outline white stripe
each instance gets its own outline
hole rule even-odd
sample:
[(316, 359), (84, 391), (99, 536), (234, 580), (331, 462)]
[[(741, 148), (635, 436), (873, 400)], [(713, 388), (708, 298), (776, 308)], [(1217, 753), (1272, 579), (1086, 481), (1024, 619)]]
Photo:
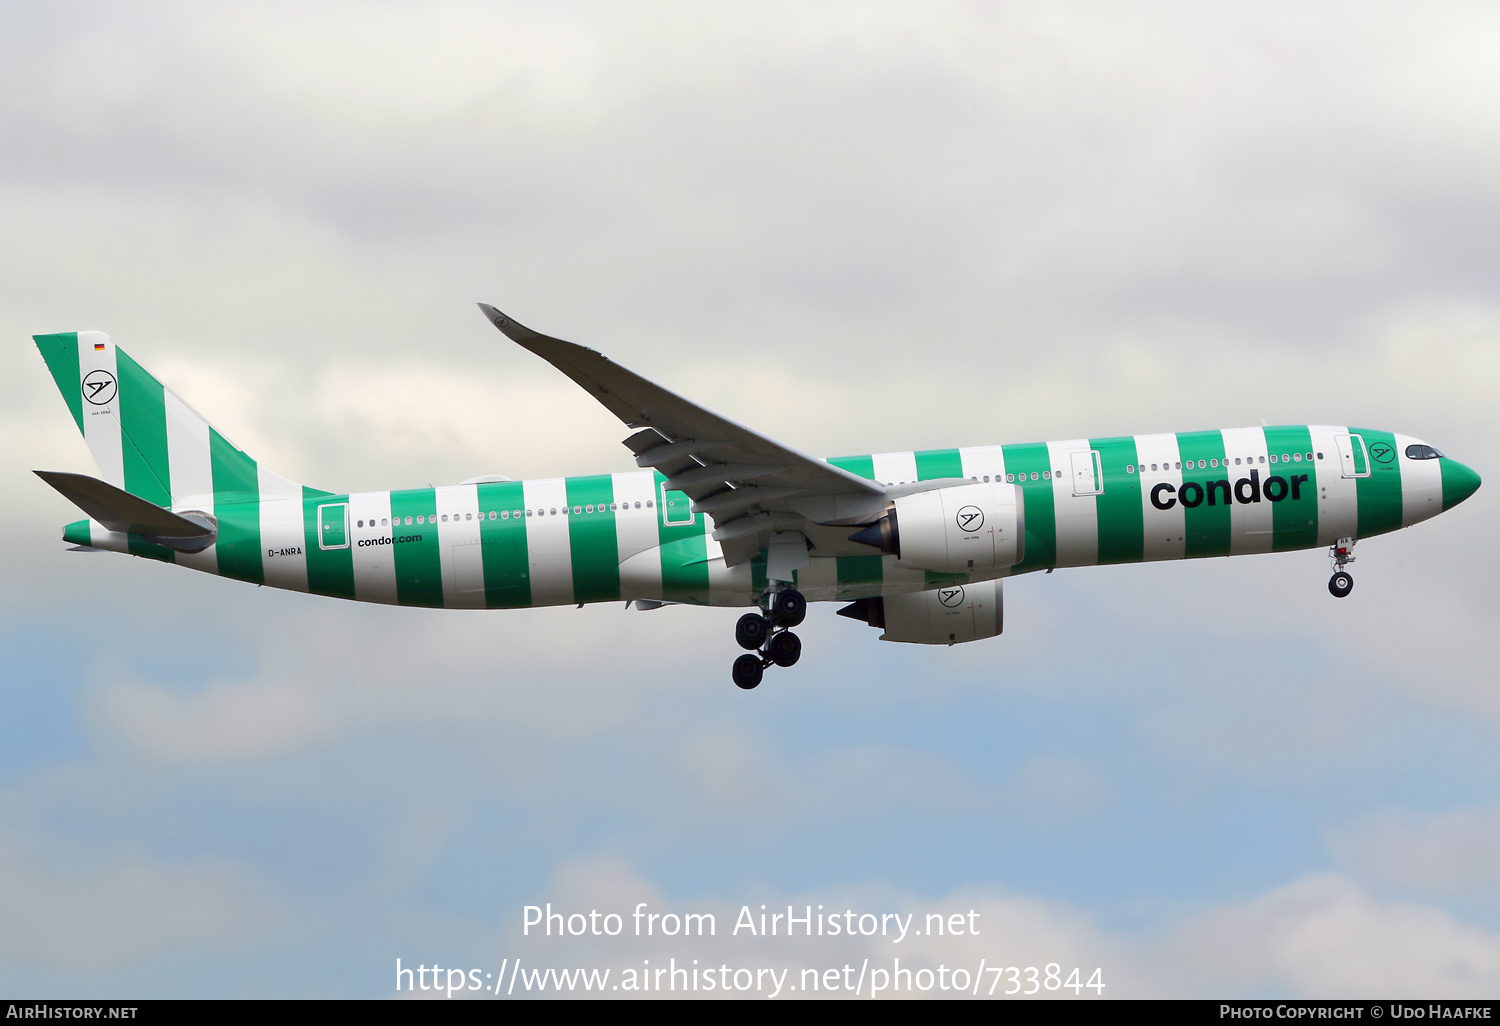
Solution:
[(285, 481), (258, 466), (259, 516), (264, 580), (267, 586), (303, 591), (309, 590), (305, 547), (306, 541), (300, 487), (295, 497), (275, 494), (286, 490), (279, 484)]
[(988, 477), (995, 481), (1004, 481), (1005, 471), (1003, 448), (998, 446), (993, 446), (962, 448), (959, 450), (963, 476), (977, 478), (982, 482)]
[[(101, 479), (120, 488), (124, 488), (122, 441), (119, 414), (119, 398), (118, 375), (115, 346), (105, 333), (91, 332), (78, 332), (78, 354), (80, 369), (80, 380), (76, 386), (80, 391), (85, 439), (99, 469)], [(94, 371), (106, 372), (114, 381), (113, 394), (108, 402), (99, 404), (90, 403), (82, 383)], [(95, 351), (95, 343), (105, 344), (105, 350)]]
[(391, 505), (391, 492), (359, 493), (349, 495), (353, 580), (356, 600), (396, 605), (398, 601), (394, 548), (390, 541), (394, 536), (394, 528), (390, 525)]
[(1075, 495), (1071, 469), (1071, 455), (1076, 452), (1091, 452), (1090, 442), (1087, 438), (1046, 443), (1053, 472), (1052, 480), (1057, 542), (1056, 566), (1076, 566), (1096, 564), (1098, 557), (1097, 495)]
[(877, 481), (887, 484), (911, 483), (918, 480), (918, 476), (914, 451), (898, 453), (877, 454), (872, 457), (873, 471)]
[(522, 481), (525, 508), (534, 512), (526, 524), (532, 606), (573, 603), (572, 569), (568, 517), (561, 512), (567, 505), (565, 478)]
[[(179, 511), (191, 509), (214, 514), (214, 500), (208, 424), (168, 389), (163, 389), (172, 509)], [(176, 562), (209, 573), (218, 573), (216, 544), (198, 553), (176, 553)]]
[(171, 391), (164, 388), (164, 404), (172, 505), (174, 509), (191, 508), (212, 512), (214, 497), (208, 424)]
[(660, 538), (656, 510), (646, 506), (647, 501), (655, 502), (654, 472), (647, 471), (612, 475), (612, 488), (618, 507), (615, 519), (621, 580), (621, 598), (627, 600), (642, 598), (660, 600), (662, 596), (662, 572), (659, 545)]
[(98, 522), (89, 519), (90, 539), (89, 543), (92, 547), (122, 553), (128, 552), (128, 535), (123, 532), (117, 532), (111, 531)]
[[(1263, 427), (1222, 429), (1225, 475), (1231, 486), (1230, 554), (1269, 553), (1273, 546), (1273, 506), (1262, 494), (1259, 502), (1242, 503), (1232, 494), (1237, 482), (1249, 478), (1251, 471), (1255, 471), (1262, 487), (1268, 472), (1266, 440)], [(1235, 459), (1246, 461), (1235, 467)]]
[[(1315, 451), (1316, 480), (1318, 495), (1318, 545), (1333, 545), (1342, 537), (1355, 537), (1357, 530), (1358, 507), (1356, 479), (1343, 477), (1335, 436), (1349, 434), (1348, 427), (1313, 425), (1309, 427), (1311, 443)], [(1316, 452), (1322, 452), (1325, 458), (1320, 461), (1316, 459)]]
[(925, 572), (898, 565), (895, 555), (887, 555), (882, 558), (882, 577), (880, 591), (881, 596), (903, 594), (926, 589)]
[(1151, 488), (1164, 482), (1173, 486), (1173, 497), (1181, 485), (1180, 454), (1175, 433), (1134, 435), (1139, 463), (1138, 470), (1141, 479), (1144, 541), (1143, 560), (1181, 559), (1185, 550), (1185, 514), (1180, 502), (1174, 502), (1170, 509), (1163, 511), (1154, 506), (1150, 498)]
[(1405, 457), (1405, 449), (1412, 444), (1419, 443), (1418, 439), (1398, 434), (1393, 436), (1401, 478), (1402, 496), (1402, 526), (1409, 526), (1429, 518), (1442, 511), (1442, 488), (1440, 459), (1415, 460)]
[(808, 566), (797, 571), (797, 588), (808, 601), (830, 601), (837, 598), (837, 570), (835, 558), (821, 557), (810, 558)]
[(434, 490), (442, 568), (444, 606), (450, 608), (485, 608), (485, 596), (480, 524), (475, 518), (478, 511), (478, 485), (437, 486)]

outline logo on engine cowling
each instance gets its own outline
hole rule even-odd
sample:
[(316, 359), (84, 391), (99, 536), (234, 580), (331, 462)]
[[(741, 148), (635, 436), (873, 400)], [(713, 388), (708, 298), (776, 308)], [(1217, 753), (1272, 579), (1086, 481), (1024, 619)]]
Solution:
[(958, 528), (962, 531), (968, 533), (977, 531), (982, 527), (984, 520), (984, 514), (979, 507), (972, 505), (966, 505), (958, 511), (955, 518)]
[(938, 589), (938, 597), (941, 605), (950, 608), (954, 608), (962, 604), (964, 597), (964, 590), (960, 585), (950, 588)]

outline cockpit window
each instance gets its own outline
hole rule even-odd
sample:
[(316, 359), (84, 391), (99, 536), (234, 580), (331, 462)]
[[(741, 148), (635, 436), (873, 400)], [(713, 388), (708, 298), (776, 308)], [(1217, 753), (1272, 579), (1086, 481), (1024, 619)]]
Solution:
[(1420, 444), (1413, 444), (1406, 447), (1405, 454), (1409, 459), (1422, 460), (1441, 458), (1443, 454), (1430, 445)]

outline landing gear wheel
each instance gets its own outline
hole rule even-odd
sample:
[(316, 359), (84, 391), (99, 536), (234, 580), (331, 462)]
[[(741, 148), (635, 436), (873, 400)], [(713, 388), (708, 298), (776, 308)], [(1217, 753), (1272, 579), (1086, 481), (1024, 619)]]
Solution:
[(738, 657), (733, 665), (732, 675), (735, 685), (745, 690), (753, 689), (761, 683), (764, 668), (760, 658), (751, 654), (746, 654)]
[(804, 620), (806, 613), (806, 601), (803, 595), (794, 589), (788, 589), (775, 594), (775, 604), (772, 615), (781, 626), (789, 628), (797, 626)]
[(770, 625), (766, 618), (756, 613), (746, 613), (737, 622), (735, 633), (736, 642), (743, 648), (752, 651), (758, 649), (765, 641), (770, 629)]
[(784, 631), (773, 636), (767, 647), (767, 655), (777, 665), (783, 667), (789, 667), (795, 664), (800, 657), (802, 647), (800, 639), (789, 631)]
[(1351, 575), (1344, 571), (1337, 571), (1330, 579), (1328, 587), (1330, 592), (1334, 597), (1341, 598), (1345, 597), (1351, 593), (1353, 586), (1353, 580)]

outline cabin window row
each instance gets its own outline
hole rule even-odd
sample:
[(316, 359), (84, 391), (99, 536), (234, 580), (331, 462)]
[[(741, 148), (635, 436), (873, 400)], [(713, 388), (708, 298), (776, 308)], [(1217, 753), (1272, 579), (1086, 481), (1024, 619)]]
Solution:
[[(1319, 460), (1325, 459), (1322, 452), (1270, 454), (1269, 459), (1271, 464)], [(1221, 459), (1193, 460), (1186, 461), (1186, 469), (1230, 466), (1229, 457)], [(1234, 466), (1251, 465), (1256, 463), (1265, 464), (1268, 460), (1266, 456), (1237, 458), (1232, 461)], [(1183, 469), (1183, 463), (1180, 461), (1171, 463), (1150, 464), (1150, 471), (1166, 470)], [(1144, 463), (1137, 467), (1127, 465), (1126, 473), (1146, 472), (1147, 467)]]
[[(1268, 459), (1271, 464), (1310, 461), (1315, 459), (1314, 452), (1271, 454)], [(1230, 466), (1229, 457), (1222, 460), (1216, 458), (1186, 462), (1187, 469)], [(1150, 471), (1183, 470), (1183, 461), (1150, 463)], [(1029, 473), (1029, 481), (1046, 480), (1063, 477), (1060, 470), (1033, 472)], [(1251, 465), (1257, 463), (1267, 464), (1267, 456), (1234, 458), (1234, 466)], [(1023, 482), (1028, 480), (1028, 474), (1007, 473), (1004, 479), (1007, 483)], [(1126, 473), (1147, 472), (1147, 465), (1126, 465)], [(1419, 447), (1413, 446), (1408, 449), (1408, 456), (1415, 458), (1432, 458), (1412, 455), (1412, 450)], [(991, 483), (991, 477), (987, 475), (982, 477), (984, 483)], [(1316, 460), (1323, 460), (1324, 454), (1320, 452), (1316, 454)], [(976, 476), (971, 479), (977, 482), (982, 478)], [(994, 479), (998, 484), (1000, 477), (996, 474)]]
[[(535, 516), (561, 515), (610, 512), (631, 509), (642, 509), (643, 503), (639, 501), (632, 503), (627, 502), (590, 504), (574, 506), (570, 511), (568, 507), (554, 508), (522, 509), (481, 512), (477, 515), (479, 520), (516, 519)], [(468, 513), (461, 515), (419, 515), (394, 518), (396, 526), (428, 523), (470, 521), (475, 519), (476, 514)], [(645, 500), (643, 508), (654, 509), (654, 500)], [(382, 518), (379, 523), (380, 527), (390, 526), (389, 518)], [(361, 528), (366, 526), (366, 520), (359, 520), (356, 525)], [(372, 517), (368, 522), (369, 527), (376, 527), (376, 522)]]

